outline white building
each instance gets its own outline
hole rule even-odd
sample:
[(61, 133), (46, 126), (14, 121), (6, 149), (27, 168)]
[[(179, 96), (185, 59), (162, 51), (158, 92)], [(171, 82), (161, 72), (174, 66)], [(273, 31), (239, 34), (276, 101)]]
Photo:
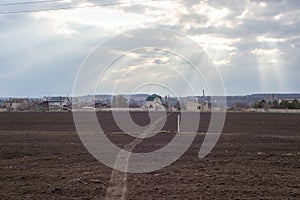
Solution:
[(164, 110), (164, 106), (162, 104), (162, 100), (161, 96), (160, 96), (156, 94), (151, 94), (153, 95), (148, 96), (146, 100), (146, 108), (150, 110), (156, 110), (154, 111)]
[(49, 110), (52, 111), (67, 110), (71, 108), (71, 99), (68, 97), (63, 97), (60, 96), (56, 97), (44, 97), (43, 101), (47, 103), (48, 105)]
[(6, 107), (7, 111), (11, 111), (24, 110), (29, 108), (30, 104), (29, 100), (25, 98), (13, 98), (6, 101)]
[(187, 101), (185, 107), (186, 105), (186, 110), (189, 111), (207, 111), (211, 110), (209, 108), (208, 102), (203, 102)]

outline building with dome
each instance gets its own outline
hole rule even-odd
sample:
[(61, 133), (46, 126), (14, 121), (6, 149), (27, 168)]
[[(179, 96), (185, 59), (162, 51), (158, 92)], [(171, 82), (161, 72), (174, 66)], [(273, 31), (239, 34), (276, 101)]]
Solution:
[(156, 94), (151, 94), (153, 95), (148, 96), (146, 100), (146, 108), (150, 110), (156, 110), (154, 111), (164, 110), (163, 101), (162, 102), (162, 97)]

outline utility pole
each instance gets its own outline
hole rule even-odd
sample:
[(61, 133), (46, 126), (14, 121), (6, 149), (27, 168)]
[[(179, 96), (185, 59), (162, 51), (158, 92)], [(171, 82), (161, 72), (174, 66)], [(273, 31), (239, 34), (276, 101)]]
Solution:
[(166, 107), (166, 111), (168, 112), (172, 111), (170, 109), (170, 106), (169, 95), (166, 95), (165, 97)]

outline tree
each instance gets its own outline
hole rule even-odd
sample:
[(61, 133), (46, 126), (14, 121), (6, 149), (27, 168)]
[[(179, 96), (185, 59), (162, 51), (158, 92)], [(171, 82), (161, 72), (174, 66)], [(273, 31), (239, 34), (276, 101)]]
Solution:
[(176, 102), (174, 106), (175, 109), (180, 110), (181, 110), (181, 106), (179, 101), (177, 99)]
[(261, 100), (261, 101), (255, 103), (254, 108), (264, 108), (266, 103), (265, 100)]
[(249, 107), (250, 106), (246, 103), (242, 102), (236, 102), (236, 103), (232, 105), (231, 109), (234, 110), (239, 111), (244, 109), (248, 109)]
[(278, 101), (276, 100), (274, 101), (273, 102), (273, 108), (278, 109), (279, 107), (280, 106)]
[(289, 102), (286, 100), (282, 100), (280, 103), (279, 107), (282, 109), (288, 109), (289, 107)]
[(299, 109), (299, 101), (296, 99), (294, 99), (290, 104), (290, 109)]
[(285, 109), (300, 109), (300, 104), (298, 100), (296, 99), (295, 99), (291, 102), (290, 102), (287, 100), (282, 100), (279, 106), (280, 108)]

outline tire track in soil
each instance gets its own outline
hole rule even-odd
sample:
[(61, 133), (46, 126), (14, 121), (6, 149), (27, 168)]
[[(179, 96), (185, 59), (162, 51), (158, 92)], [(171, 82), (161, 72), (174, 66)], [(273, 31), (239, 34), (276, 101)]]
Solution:
[[(118, 155), (112, 172), (110, 182), (107, 191), (106, 195), (105, 200), (115, 200), (119, 199), (124, 200), (126, 199), (126, 195), (128, 191), (127, 188), (127, 183), (128, 173), (125, 172), (128, 170), (128, 162), (131, 154), (134, 148), (143, 141), (144, 137), (151, 133), (158, 123), (162, 120), (167, 118), (171, 113), (168, 114), (164, 116), (163, 116), (158, 119), (147, 129), (137, 138), (132, 142), (124, 146), (124, 147)], [(118, 169), (122, 169), (122, 171), (116, 170)]]

